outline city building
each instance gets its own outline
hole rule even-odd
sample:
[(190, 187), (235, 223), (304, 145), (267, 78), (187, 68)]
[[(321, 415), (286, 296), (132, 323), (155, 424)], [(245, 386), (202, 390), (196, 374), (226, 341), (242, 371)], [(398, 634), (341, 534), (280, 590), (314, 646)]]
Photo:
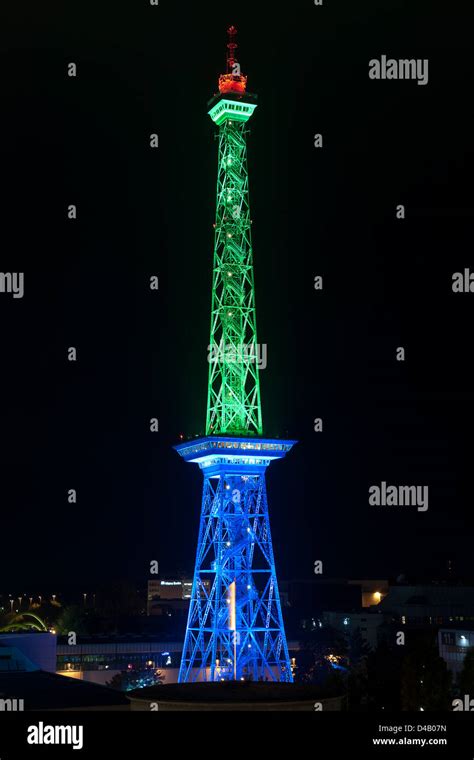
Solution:
[[(0, 635), (0, 712), (16, 712), (44, 710), (129, 710), (130, 703), (122, 693), (90, 683), (79, 683), (55, 673), (43, 669), (23, 653), (22, 648), (27, 649), (31, 652), (35, 651), (41, 660), (45, 655), (48, 664), (51, 647), (43, 641), (32, 646), (30, 639), (36, 634), (18, 634), (14, 646), (6, 642), (6, 637)], [(55, 636), (46, 633), (50, 640), (55, 642)]]
[(442, 627), (438, 632), (438, 647), (440, 656), (444, 659), (447, 665), (448, 669), (451, 673), (455, 682), (463, 668), (464, 660), (467, 652), (474, 647), (474, 624), (471, 625), (451, 627), (452, 628)]
[(153, 603), (160, 600), (190, 599), (192, 587), (192, 579), (180, 580), (182, 579), (157, 579), (155, 580), (149, 580), (147, 586), (147, 602), (148, 614), (154, 614), (149, 610), (153, 608)]
[(375, 605), (377, 605), (384, 599), (388, 592), (389, 588), (389, 584), (388, 580), (371, 580), (364, 579), (362, 580), (348, 580), (349, 585), (354, 585), (360, 587), (362, 596), (362, 607), (365, 608)]
[(314, 629), (322, 619), (324, 614), (340, 612), (333, 620), (337, 622), (348, 616), (356, 614), (365, 609), (379, 605), (388, 592), (388, 581), (378, 580), (347, 580), (336, 578), (309, 578), (287, 581), (284, 585), (286, 592), (288, 608), (288, 616), (292, 623), (291, 635), (296, 635), (298, 629), (309, 630)]
[[(58, 637), (56, 672), (61, 675), (102, 685), (107, 685), (115, 675), (125, 672), (132, 673), (150, 669), (159, 671), (162, 682), (166, 684), (177, 683), (183, 647), (183, 641), (167, 640), (158, 636), (136, 635), (124, 635), (120, 636), (79, 636), (76, 645), (72, 646), (67, 643), (67, 637)], [(299, 650), (299, 641), (288, 641), (289, 652), (292, 658), (296, 656)]]
[(54, 673), (56, 669), (56, 637), (53, 633), (47, 632), (26, 632), (0, 633), (0, 646), (5, 647), (12, 647), (22, 653), (23, 657), (35, 663), (36, 666), (43, 671)]
[(57, 647), (57, 674), (105, 685), (116, 675), (126, 671), (139, 672), (149, 669), (160, 671), (164, 683), (173, 683), (177, 681), (182, 648), (182, 642), (159, 640), (155, 637), (142, 635), (128, 636), (79, 636), (75, 646), (68, 645), (66, 637), (60, 637)]
[(378, 636), (378, 630), (385, 620), (385, 616), (377, 612), (364, 610), (355, 612), (325, 611), (322, 616), (322, 626), (327, 625), (341, 632), (349, 638), (357, 630), (359, 631), (362, 639), (372, 650), (376, 649), (379, 643)]
[(379, 605), (381, 611), (390, 614), (392, 618), (403, 625), (418, 627), (443, 626), (447, 624), (455, 623), (474, 622), (474, 587), (470, 586), (439, 584), (425, 584), (423, 585), (396, 585), (390, 586), (388, 593)]

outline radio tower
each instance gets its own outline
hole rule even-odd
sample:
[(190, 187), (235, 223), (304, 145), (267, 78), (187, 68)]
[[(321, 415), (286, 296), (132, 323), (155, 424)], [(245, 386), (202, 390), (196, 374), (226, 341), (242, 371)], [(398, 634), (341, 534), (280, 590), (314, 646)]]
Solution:
[(219, 91), (209, 102), (209, 115), (219, 129), (217, 200), (214, 247), (206, 436), (174, 447), (186, 461), (198, 463), (204, 476), (201, 517), (191, 600), (178, 682), (237, 680), (293, 681), (282, 615), (271, 538), (264, 471), (272, 461), (284, 457), (295, 442), (263, 437), (258, 365), (254, 283), (247, 168), (246, 125), (256, 107), (256, 97), (246, 92), (247, 79), (241, 72), (236, 57), (236, 28), (228, 28), (227, 71), (219, 77)]

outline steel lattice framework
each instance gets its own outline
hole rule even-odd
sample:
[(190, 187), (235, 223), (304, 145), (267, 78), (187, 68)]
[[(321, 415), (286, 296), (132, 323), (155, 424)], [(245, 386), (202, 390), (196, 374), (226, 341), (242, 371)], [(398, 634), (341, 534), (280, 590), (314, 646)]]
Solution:
[(282, 614), (271, 537), (265, 479), (265, 470), (272, 460), (284, 457), (295, 442), (275, 439), (210, 436), (175, 447), (185, 460), (198, 463), (205, 474), (197, 553), (186, 635), (178, 681), (249, 679), (253, 680), (292, 681), (292, 676)]
[(219, 139), (217, 193), (214, 251), (210, 341), (210, 352), (206, 434), (262, 434), (262, 420), (257, 355), (257, 343), (251, 233), (248, 184), (246, 133), (246, 121), (228, 117), (220, 124)]
[(206, 436), (174, 447), (186, 461), (198, 463), (204, 474), (203, 496), (195, 568), (188, 620), (178, 682), (205, 680), (248, 680), (293, 681), (283, 622), (270, 529), (264, 470), (272, 461), (284, 457), (295, 442), (263, 438), (257, 353), (256, 317), (247, 167), (246, 123), (256, 107), (255, 96), (246, 94), (246, 77), (234, 72), (235, 29), (231, 26), (227, 73), (219, 78), (219, 93), (211, 102), (210, 116), (219, 128), (218, 169), (213, 278)]

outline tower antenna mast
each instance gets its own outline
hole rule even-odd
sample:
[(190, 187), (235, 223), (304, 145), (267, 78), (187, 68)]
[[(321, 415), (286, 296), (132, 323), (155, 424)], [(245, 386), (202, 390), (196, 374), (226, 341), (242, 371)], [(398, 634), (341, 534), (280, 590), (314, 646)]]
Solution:
[(235, 40), (237, 34), (237, 30), (235, 26), (230, 26), (227, 31), (229, 39), (227, 46), (227, 73), (233, 73), (234, 64), (237, 62), (235, 56), (235, 52), (238, 46)]

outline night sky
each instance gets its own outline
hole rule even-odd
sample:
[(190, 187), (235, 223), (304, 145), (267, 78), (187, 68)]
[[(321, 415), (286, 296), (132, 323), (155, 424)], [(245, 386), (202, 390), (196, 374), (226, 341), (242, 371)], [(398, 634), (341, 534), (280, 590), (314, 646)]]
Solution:
[[(1, 354), (0, 493), (0, 589), (82, 586), (89, 589), (110, 578), (147, 579), (150, 560), (158, 559), (163, 573), (193, 570), (203, 477), (197, 467), (184, 463), (171, 448), (181, 435), (204, 433), (217, 145), (206, 105), (225, 66), (226, 27), (238, 26), (239, 61), (260, 103), (250, 123), (249, 162), (259, 342), (268, 344), (268, 367), (260, 374), (265, 434), (295, 437), (300, 441), (285, 461), (271, 466), (267, 478), (277, 572), (281, 578), (312, 578), (314, 560), (324, 561), (325, 575), (351, 578), (442, 574), (450, 558), (457, 573), (467, 575), (471, 566), (474, 400), (473, 325), (474, 294), (452, 294), (451, 275), (473, 265), (473, 114), (472, 11), (434, 0), (311, 2), (176, 2), (82, 2), (37, 4), (2, 10), (2, 272), (25, 272), (25, 298), (0, 293)], [(398, 485), (429, 485), (429, 511), (368, 506), (368, 487), (383, 480)], [(368, 61), (384, 54), (394, 58), (429, 58), (429, 83), (369, 80)], [(65, 219), (69, 203), (78, 204), (78, 220)], [(149, 291), (149, 277), (159, 274), (159, 293)], [(149, 433), (149, 418), (159, 417), (160, 433)], [(323, 417), (324, 433), (313, 433), (313, 418)], [(395, 361), (396, 346), (406, 347), (406, 362)], [(67, 347), (77, 347), (78, 362), (67, 362)], [(149, 134), (159, 133), (159, 150), (149, 148)], [(395, 219), (396, 204), (405, 204), (406, 220)], [(75, 80), (66, 76), (69, 61), (79, 66)], [(313, 278), (324, 276), (324, 291), (314, 292)], [(313, 148), (314, 133), (323, 133), (323, 150)], [(69, 488), (77, 488), (78, 504), (67, 504)]]

